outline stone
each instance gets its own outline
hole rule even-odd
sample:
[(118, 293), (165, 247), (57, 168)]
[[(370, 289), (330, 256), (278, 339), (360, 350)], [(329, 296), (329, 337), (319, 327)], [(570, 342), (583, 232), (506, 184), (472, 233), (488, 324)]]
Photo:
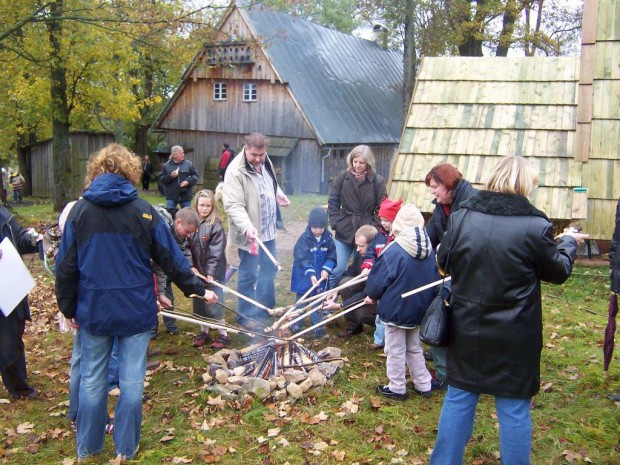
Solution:
[(313, 381), (311, 380), (313, 379), (307, 378), (299, 384), (299, 386), (304, 393), (308, 391), (313, 385)]
[(286, 389), (290, 397), (294, 399), (298, 399), (303, 396), (303, 392), (301, 388), (298, 384), (294, 383), (289, 383)]
[(317, 365), (317, 367), (320, 371), (322, 373), (329, 379), (333, 377), (338, 371), (340, 368), (337, 364), (328, 362), (324, 363), (321, 363)]
[(242, 385), (240, 384), (233, 384), (229, 382), (225, 384), (224, 387), (232, 392), (237, 392), (241, 389)]
[(229, 376), (227, 371), (223, 369), (218, 369), (215, 374), (215, 379), (219, 382), (217, 383), (225, 384), (228, 380)]
[(245, 366), (240, 366), (236, 367), (232, 370), (235, 376), (241, 376), (245, 374), (246, 368)]
[(241, 356), (239, 352), (235, 350), (231, 350), (227, 360), (227, 363), (230, 368), (232, 368), (238, 367), (238, 365), (243, 362), (241, 362)]
[(246, 381), (247, 383), (247, 378), (243, 376), (238, 376), (234, 375), (228, 377), (228, 383), (233, 384), (240, 385), (245, 383)]
[(202, 378), (204, 383), (208, 383), (212, 382), (214, 378), (208, 372), (204, 372), (206, 373), (203, 373)]
[(273, 392), (273, 394), (274, 400), (277, 402), (281, 402), (287, 399), (288, 394), (286, 389), (278, 389)]
[(246, 383), (242, 385), (238, 392), (241, 394), (248, 393), (262, 400), (268, 397), (271, 393), (270, 385), (269, 381), (261, 378), (253, 377), (248, 377)]
[(222, 384), (216, 384), (211, 385), (206, 388), (207, 391), (213, 393), (215, 397), (220, 396), (225, 400), (229, 401), (237, 399), (237, 395), (228, 389)]
[(229, 352), (229, 350), (227, 349), (223, 349), (210, 356), (206, 357), (206, 362), (209, 363), (213, 364), (217, 364), (226, 369), (228, 369), (228, 365), (226, 360), (223, 355), (222, 352), (226, 351)]
[(328, 359), (337, 358), (341, 357), (342, 351), (340, 348), (334, 347), (327, 347), (317, 352), (317, 356), (322, 359)]
[(321, 372), (319, 368), (315, 366), (309, 373), (309, 375), (308, 379), (312, 380), (313, 386), (323, 386), (327, 383), (327, 379), (326, 375)]
[(307, 372), (300, 370), (295, 370), (289, 369), (285, 371), (284, 370), (283, 375), (288, 383), (295, 383), (297, 384), (307, 378), (308, 376)]

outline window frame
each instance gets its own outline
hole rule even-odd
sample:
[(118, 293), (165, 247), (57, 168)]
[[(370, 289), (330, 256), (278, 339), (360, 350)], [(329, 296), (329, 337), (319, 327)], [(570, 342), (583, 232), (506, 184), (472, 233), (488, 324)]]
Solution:
[(216, 101), (226, 101), (227, 99), (227, 82), (221, 81), (214, 83), (213, 92), (213, 100)]
[(243, 83), (243, 102), (256, 102), (258, 99), (258, 88), (257, 83)]

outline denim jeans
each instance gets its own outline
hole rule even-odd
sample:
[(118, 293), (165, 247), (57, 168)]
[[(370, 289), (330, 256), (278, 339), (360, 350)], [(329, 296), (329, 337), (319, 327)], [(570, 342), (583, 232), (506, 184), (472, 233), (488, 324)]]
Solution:
[(435, 373), (435, 379), (442, 382), (446, 380), (446, 348), (440, 347), (431, 347), (431, 352), (433, 355), (433, 362)]
[(165, 208), (168, 210), (175, 209), (178, 203), (182, 207), (180, 208), (190, 207), (191, 205), (191, 200), (183, 201), (178, 201), (174, 199), (166, 199), (166, 203)]
[[(465, 447), (472, 435), (476, 408), (480, 394), (465, 391), (449, 385), (440, 416), (436, 443), (430, 458), (430, 465), (462, 465)], [(530, 407), (531, 399), (519, 399), (495, 397), (495, 402), (499, 426), (500, 457), (502, 465), (530, 465), (530, 458), (532, 429), (531, 424)]]
[(375, 330), (373, 336), (373, 342), (378, 346), (384, 347), (385, 343), (385, 325), (380, 319), (378, 315), (375, 318)]
[[(313, 326), (319, 322), (323, 321), (324, 317), (323, 311), (324, 310), (320, 309), (313, 312), (310, 316), (311, 325)], [(308, 318), (303, 318), (305, 319), (300, 320), (291, 326), (291, 330), (294, 334), (302, 330), (304, 326), (304, 321)], [(314, 329), (314, 337), (323, 337), (325, 334), (325, 329), (324, 325)], [(298, 293), (295, 300), (296, 302), (301, 299), (304, 294)], [(300, 306), (302, 307), (306, 305), (302, 303)]]
[(329, 278), (329, 287), (332, 289), (338, 286), (338, 284), (347, 267), (347, 265), (352, 254), (356, 252), (356, 245), (343, 242), (337, 239), (334, 239), (337, 256), (337, 264)]
[[(259, 255), (253, 255), (246, 251), (239, 249), (240, 264), (238, 274), (238, 292), (249, 298), (258, 302), (270, 308), (274, 308), (275, 304), (275, 284), (274, 282), (277, 268), (263, 250), (259, 246)], [(250, 318), (260, 320), (265, 320), (267, 316), (265, 311), (250, 303), (243, 299), (239, 299), (237, 311), (238, 313), (237, 322), (240, 324), (247, 324)], [(275, 240), (265, 241), (264, 244), (274, 257), (276, 257), (276, 247)]]
[[(114, 338), (109, 336), (94, 336), (84, 330), (80, 330), (81, 361), (80, 368), (81, 372), (79, 394), (79, 403), (77, 415), (77, 435), (78, 457), (84, 457), (98, 453), (103, 450), (107, 412), (109, 362)], [(132, 336), (118, 337), (119, 359), (119, 379), (120, 393), (115, 411), (115, 425), (113, 435), (117, 453), (128, 458), (132, 458), (137, 449), (141, 432), (142, 400), (146, 362), (146, 354), (151, 332), (147, 331)]]
[[(76, 421), (79, 402), (79, 394), (81, 374), (80, 370), (81, 358), (80, 332), (78, 328), (74, 335), (70, 369), (69, 402), (68, 418), (72, 421)], [(110, 358), (108, 376), (108, 391), (113, 389), (119, 387), (118, 351), (118, 340), (114, 337)], [(109, 424), (109, 414), (107, 419)]]

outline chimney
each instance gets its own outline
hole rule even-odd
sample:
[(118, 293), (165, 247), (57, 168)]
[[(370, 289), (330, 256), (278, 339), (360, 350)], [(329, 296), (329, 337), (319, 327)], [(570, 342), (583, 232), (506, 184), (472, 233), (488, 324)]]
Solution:
[(382, 49), (386, 50), (388, 43), (388, 34), (389, 30), (386, 26), (380, 23), (375, 23), (373, 27), (373, 39)]

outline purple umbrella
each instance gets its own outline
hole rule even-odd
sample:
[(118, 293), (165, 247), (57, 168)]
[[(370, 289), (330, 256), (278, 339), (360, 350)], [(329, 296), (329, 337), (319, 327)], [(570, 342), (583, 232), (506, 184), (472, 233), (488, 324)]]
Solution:
[(618, 312), (618, 303), (617, 294), (613, 293), (610, 298), (608, 312), (608, 321), (606, 326), (603, 350), (604, 354), (604, 371), (607, 372), (610, 364), (614, 348), (614, 337), (616, 330), (616, 322), (615, 318)]

